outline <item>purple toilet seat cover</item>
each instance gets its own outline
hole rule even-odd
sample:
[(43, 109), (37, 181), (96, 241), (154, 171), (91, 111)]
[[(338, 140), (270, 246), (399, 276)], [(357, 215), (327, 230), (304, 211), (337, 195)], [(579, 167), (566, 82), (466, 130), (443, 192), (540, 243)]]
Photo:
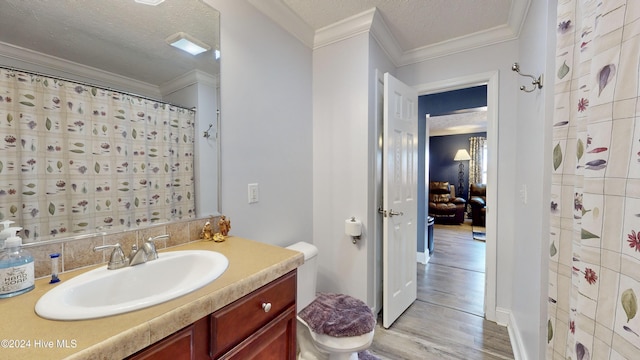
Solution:
[(370, 332), (374, 329), (376, 322), (374, 315), (369, 307), (362, 301), (347, 295), (327, 293), (319, 293), (316, 299), (299, 313), (299, 316), (307, 323), (314, 332), (335, 337), (347, 337), (363, 335)]

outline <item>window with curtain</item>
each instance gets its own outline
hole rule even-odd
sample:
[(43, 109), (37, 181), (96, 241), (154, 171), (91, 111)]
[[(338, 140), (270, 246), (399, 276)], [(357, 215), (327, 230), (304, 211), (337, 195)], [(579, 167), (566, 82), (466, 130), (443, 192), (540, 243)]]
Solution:
[(120, 230), (195, 216), (193, 161), (194, 143), (194, 111), (116, 91), (30, 73), (0, 68), (0, 201), (0, 220), (11, 220), (24, 229), (22, 233), (25, 242), (87, 234), (109, 230)]
[(469, 137), (470, 147), (470, 155), (471, 159), (469, 165), (469, 185), (479, 183), (486, 184), (487, 178), (487, 146), (485, 137)]

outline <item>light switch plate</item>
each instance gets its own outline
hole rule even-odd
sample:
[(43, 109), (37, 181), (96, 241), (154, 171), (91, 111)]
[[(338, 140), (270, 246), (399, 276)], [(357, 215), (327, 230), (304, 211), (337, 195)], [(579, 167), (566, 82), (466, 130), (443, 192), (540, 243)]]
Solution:
[(259, 187), (258, 183), (250, 183), (252, 184), (248, 184), (248, 202), (249, 204), (256, 203), (259, 201)]

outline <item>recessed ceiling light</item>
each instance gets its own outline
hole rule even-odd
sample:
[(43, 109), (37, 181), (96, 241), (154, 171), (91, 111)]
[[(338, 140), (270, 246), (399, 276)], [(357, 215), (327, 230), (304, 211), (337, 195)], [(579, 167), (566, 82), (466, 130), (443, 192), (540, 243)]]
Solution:
[(138, 3), (147, 5), (156, 6), (165, 1), (166, 0), (133, 0)]
[(170, 45), (187, 52), (193, 55), (197, 55), (203, 52), (205, 52), (211, 49), (210, 46), (195, 38), (183, 32), (179, 32), (166, 38), (166, 42)]

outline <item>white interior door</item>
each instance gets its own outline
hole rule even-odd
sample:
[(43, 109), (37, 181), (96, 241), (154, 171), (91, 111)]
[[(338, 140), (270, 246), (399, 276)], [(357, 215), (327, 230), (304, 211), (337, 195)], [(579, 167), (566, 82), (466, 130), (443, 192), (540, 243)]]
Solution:
[(415, 301), (417, 294), (417, 264), (416, 260), (417, 238), (417, 151), (418, 144), (417, 121), (417, 91), (386, 73), (384, 78), (383, 167), (383, 205), (382, 209), (383, 223), (383, 326), (387, 328)]

